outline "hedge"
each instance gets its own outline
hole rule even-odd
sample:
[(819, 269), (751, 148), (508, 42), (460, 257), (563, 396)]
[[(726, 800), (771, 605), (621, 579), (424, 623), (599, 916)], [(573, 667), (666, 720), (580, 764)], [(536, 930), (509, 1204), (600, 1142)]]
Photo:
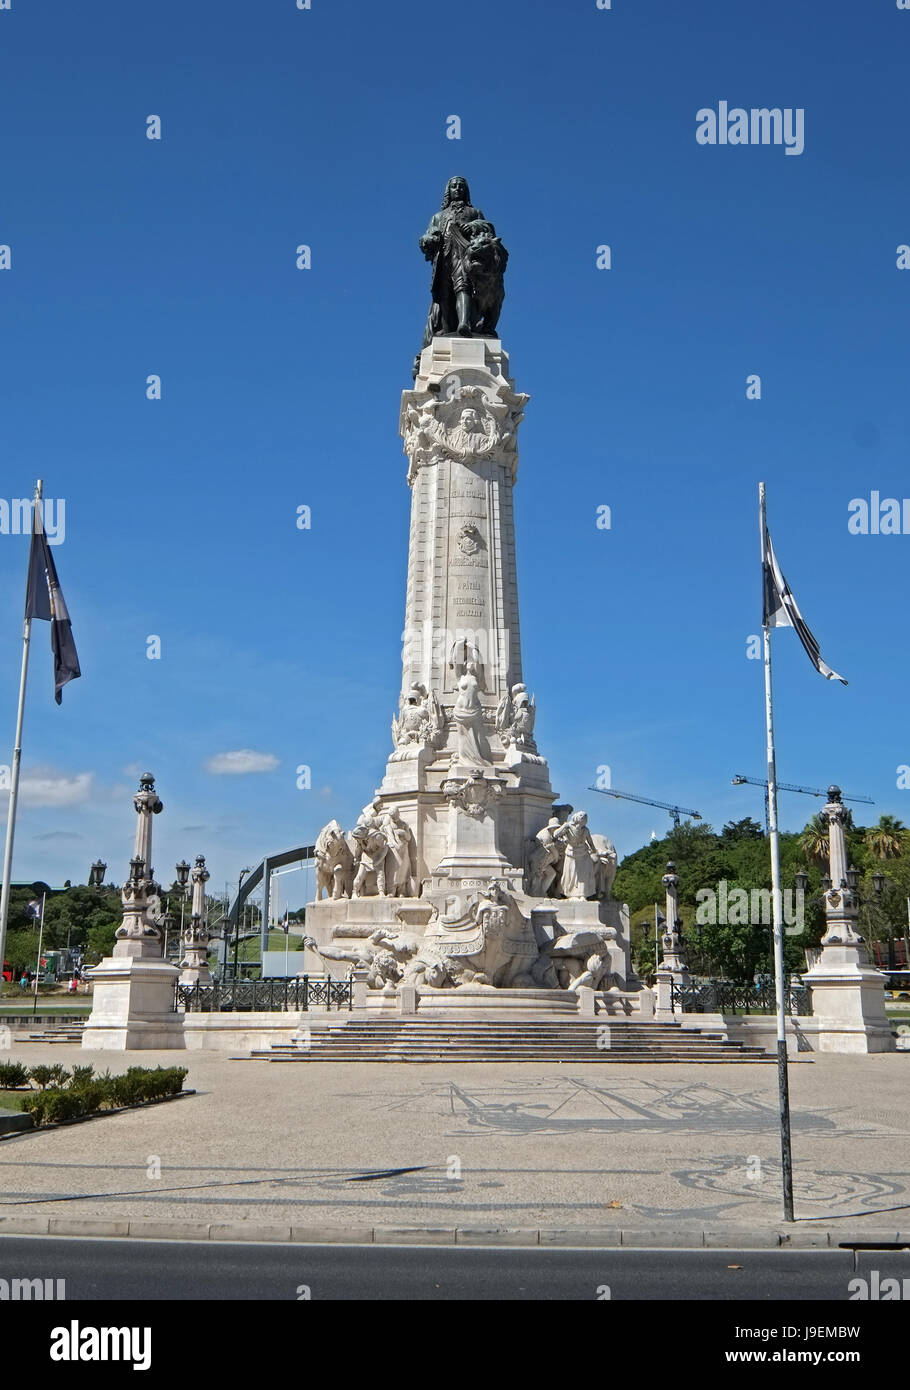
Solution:
[(139, 1104), (178, 1094), (182, 1091), (187, 1069), (182, 1067), (156, 1068), (131, 1067), (123, 1075), (111, 1076), (108, 1072), (95, 1078), (92, 1066), (75, 1067), (72, 1076), (61, 1067), (38, 1066), (31, 1069), (30, 1077), (41, 1088), (20, 1097), (20, 1107), (33, 1115), (36, 1126), (75, 1119), (104, 1110)]

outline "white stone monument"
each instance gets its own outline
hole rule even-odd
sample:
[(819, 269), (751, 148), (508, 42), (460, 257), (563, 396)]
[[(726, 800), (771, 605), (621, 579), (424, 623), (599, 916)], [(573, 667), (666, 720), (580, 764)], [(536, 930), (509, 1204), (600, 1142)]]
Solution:
[[(590, 834), (584, 814), (555, 804), (547, 763), (534, 742), (535, 700), (523, 677), (512, 495), (518, 472), (517, 433), (528, 397), (515, 391), (503, 345), (495, 336), (435, 335), (421, 353), (414, 388), (403, 393), (401, 420), (411, 505), (401, 696), (392, 724), (393, 746), (380, 787), (349, 834), (333, 820), (317, 840), (317, 901), (306, 907), (311, 969), (350, 947), (364, 964), (370, 959), (373, 990), (416, 989), (423, 1008), (431, 994), (461, 1004), (485, 991), (571, 991), (583, 988), (632, 995), (641, 991), (630, 965), (628, 912), (609, 897), (617, 859), (610, 841)], [(507, 961), (495, 938), (504, 932), (513, 954)]]
[(135, 1048), (183, 1048), (183, 1020), (175, 1010), (174, 997), (178, 970), (162, 958), (162, 936), (158, 923), (160, 912), (160, 887), (154, 880), (151, 862), (152, 816), (163, 810), (151, 774), (144, 774), (133, 801), (138, 823), (129, 876), (122, 890), (123, 920), (117, 931), (113, 954), (88, 972), (93, 988), (92, 1010), (83, 1033), (82, 1046), (88, 1049), (128, 1050)]
[(831, 884), (825, 894), (827, 927), (816, 962), (802, 978), (811, 987), (812, 1011), (818, 1029), (816, 1046), (818, 1051), (871, 1053), (895, 1050), (895, 1040), (884, 1007), (885, 976), (870, 963), (864, 940), (857, 932), (858, 896), (851, 884), (846, 855), (845, 825), (848, 814), (839, 787), (833, 786), (828, 789), (829, 800), (821, 813), (829, 826), (829, 873)]

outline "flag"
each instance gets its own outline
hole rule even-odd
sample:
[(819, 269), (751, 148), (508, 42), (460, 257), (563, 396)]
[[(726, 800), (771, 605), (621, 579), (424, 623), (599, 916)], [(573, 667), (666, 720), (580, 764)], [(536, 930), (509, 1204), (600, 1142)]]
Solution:
[(60, 586), (41, 517), (40, 503), (36, 502), (29, 563), (25, 617), (46, 620), (51, 623), (51, 644), (54, 658), (55, 699), (59, 706), (62, 700), (62, 687), (71, 680), (80, 677), (81, 673), (71, 628), (70, 618)]
[(803, 619), (794, 597), (782, 573), (773, 549), (769, 531), (765, 528), (765, 556), (763, 568), (763, 625), (767, 627), (794, 627), (815, 669), (827, 679), (837, 680), (846, 685), (847, 681), (822, 660), (818, 643)]

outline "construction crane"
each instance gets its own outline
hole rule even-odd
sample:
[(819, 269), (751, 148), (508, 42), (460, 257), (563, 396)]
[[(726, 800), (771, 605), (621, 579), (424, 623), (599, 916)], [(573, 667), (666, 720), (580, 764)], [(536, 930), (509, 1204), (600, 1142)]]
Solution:
[[(764, 791), (766, 833), (769, 833), (769, 802), (767, 781), (743, 775), (736, 775), (731, 779), (733, 785), (747, 784), (762, 787)], [(779, 782), (776, 787), (780, 791), (786, 791), (804, 794), (827, 799), (829, 790)], [(873, 805), (875, 801), (867, 796), (842, 794), (842, 800)]]
[(587, 789), (617, 798), (624, 799), (666, 810), (673, 820), (675, 830), (679, 828), (681, 815), (686, 815), (696, 820), (701, 820), (702, 816), (694, 810), (610, 788), (592, 786)]

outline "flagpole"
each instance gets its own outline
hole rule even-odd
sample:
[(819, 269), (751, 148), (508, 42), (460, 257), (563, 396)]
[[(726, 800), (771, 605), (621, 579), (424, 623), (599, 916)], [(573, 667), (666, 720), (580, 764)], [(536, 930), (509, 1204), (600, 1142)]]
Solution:
[[(782, 924), (776, 762), (774, 737), (770, 629), (765, 611), (763, 617), (763, 633), (767, 754), (767, 783), (768, 823), (771, 857), (772, 907), (777, 1033), (778, 1078), (784, 1219), (791, 1223), (794, 1219), (791, 1137), (784, 984), (783, 928)], [(764, 483), (759, 484), (761, 553), (763, 582), (766, 571), (766, 504)]]
[[(26, 616), (24, 623), (19, 697), (14, 750), (11, 770), (8, 813), (4, 854), (2, 890), (0, 894), (0, 979), (4, 963), (11, 882), (12, 860), (20, 774), (22, 735), (31, 631), (31, 617)], [(44, 483), (38, 479), (34, 496), (32, 533), (34, 534)]]
[(46, 895), (46, 891), (42, 896), (41, 912), (37, 962), (35, 976), (35, 984), (33, 1004), (33, 1018), (37, 1013), (38, 989), (41, 973), (41, 958), (42, 952)]

